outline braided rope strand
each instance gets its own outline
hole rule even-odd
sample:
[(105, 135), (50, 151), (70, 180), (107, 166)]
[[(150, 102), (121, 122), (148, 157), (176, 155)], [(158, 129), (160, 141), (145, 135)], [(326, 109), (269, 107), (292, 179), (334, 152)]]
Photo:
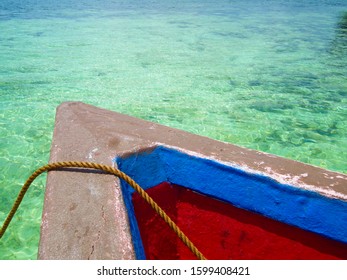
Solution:
[(204, 256), (189, 239), (176, 224), (155, 201), (131, 178), (120, 170), (110, 166), (90, 162), (70, 161), (65, 162), (57, 162), (48, 164), (41, 167), (34, 172), (27, 180), (21, 189), (11, 209), (0, 230), (0, 239), (1, 239), (10, 223), (24, 197), (27, 191), (31, 184), (37, 177), (43, 173), (48, 171), (55, 170), (63, 168), (85, 168), (101, 170), (109, 174), (114, 175), (128, 183), (132, 187), (137, 191), (140, 195), (156, 212), (169, 226), (177, 235), (182, 241), (192, 252), (198, 259), (203, 260), (207, 260)]

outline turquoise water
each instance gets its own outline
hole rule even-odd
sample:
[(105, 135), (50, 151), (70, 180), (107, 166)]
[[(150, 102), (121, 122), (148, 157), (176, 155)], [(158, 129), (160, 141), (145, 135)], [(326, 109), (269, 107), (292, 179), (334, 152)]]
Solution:
[[(262, 0), (178, 1), (98, 1), (94, 0), (72, 1), (35, 0), (19, 1), (2, 0), (0, 6), (0, 223), (4, 220), (22, 184), (34, 169), (48, 161), (56, 107), (63, 101), (80, 101), (221, 140), (290, 158), (347, 174), (347, 106), (347, 2), (322, 0), (270, 1)], [(11, 225), (0, 243), (0, 259), (36, 259), (45, 182), (44, 176), (30, 189)]]

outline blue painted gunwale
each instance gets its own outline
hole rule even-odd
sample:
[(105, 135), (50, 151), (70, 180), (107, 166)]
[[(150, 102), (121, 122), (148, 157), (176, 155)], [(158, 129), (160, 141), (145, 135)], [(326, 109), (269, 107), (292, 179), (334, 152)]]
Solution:
[[(281, 222), (307, 230), (341, 242), (347, 243), (347, 202), (323, 196), (315, 192), (301, 189), (290, 185), (280, 183), (266, 176), (248, 173), (243, 170), (223, 164), (214, 160), (190, 155), (183, 152), (162, 146), (159, 146), (152, 150), (134, 154), (123, 158), (118, 156), (115, 160), (119, 169), (134, 179), (142, 188), (147, 189), (164, 182), (169, 182), (180, 185), (195, 191), (229, 203), (237, 207), (254, 212)], [(125, 204), (127, 209), (133, 241), (137, 259), (146, 259), (132, 203), (131, 195), (135, 190), (122, 180), (121, 186)]]

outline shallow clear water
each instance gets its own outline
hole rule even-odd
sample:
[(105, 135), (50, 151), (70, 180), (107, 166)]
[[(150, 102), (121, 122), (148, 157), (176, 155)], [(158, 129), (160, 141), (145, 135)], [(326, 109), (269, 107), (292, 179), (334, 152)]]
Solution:
[[(221, 140), (283, 156), (337, 171), (346, 173), (347, 121), (347, 2), (322, 0), (270, 1), (262, 0), (178, 1), (101, 1), (43, 0), (19, 1), (2, 0), (0, 6), (0, 223), (4, 220), (22, 184), (34, 169), (48, 161), (56, 107), (63, 101), (80, 101)], [(45, 181), (44, 177), (39, 179), (29, 191), (15, 218), (0, 243), (0, 259), (36, 259)]]

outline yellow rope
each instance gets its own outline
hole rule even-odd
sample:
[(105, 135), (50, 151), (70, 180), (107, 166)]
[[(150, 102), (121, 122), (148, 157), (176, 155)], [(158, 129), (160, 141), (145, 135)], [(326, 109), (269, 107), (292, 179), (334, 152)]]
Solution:
[(145, 201), (151, 205), (151, 206), (169, 226), (177, 235), (184, 243), (195, 255), (198, 259), (202, 260), (206, 259), (202, 254), (189, 239), (170, 218), (158, 205), (134, 180), (127, 175), (121, 171), (115, 168), (105, 165), (94, 163), (88, 162), (70, 161), (68, 162), (57, 162), (48, 164), (36, 170), (27, 180), (21, 189), (15, 202), (12, 208), (2, 226), (0, 230), (0, 240), (3, 235), (16, 212), (26, 192), (31, 184), (38, 176), (44, 172), (64, 168), (69, 168), (73, 167), (94, 169), (102, 170), (107, 173), (112, 174), (122, 179), (135, 189)]

